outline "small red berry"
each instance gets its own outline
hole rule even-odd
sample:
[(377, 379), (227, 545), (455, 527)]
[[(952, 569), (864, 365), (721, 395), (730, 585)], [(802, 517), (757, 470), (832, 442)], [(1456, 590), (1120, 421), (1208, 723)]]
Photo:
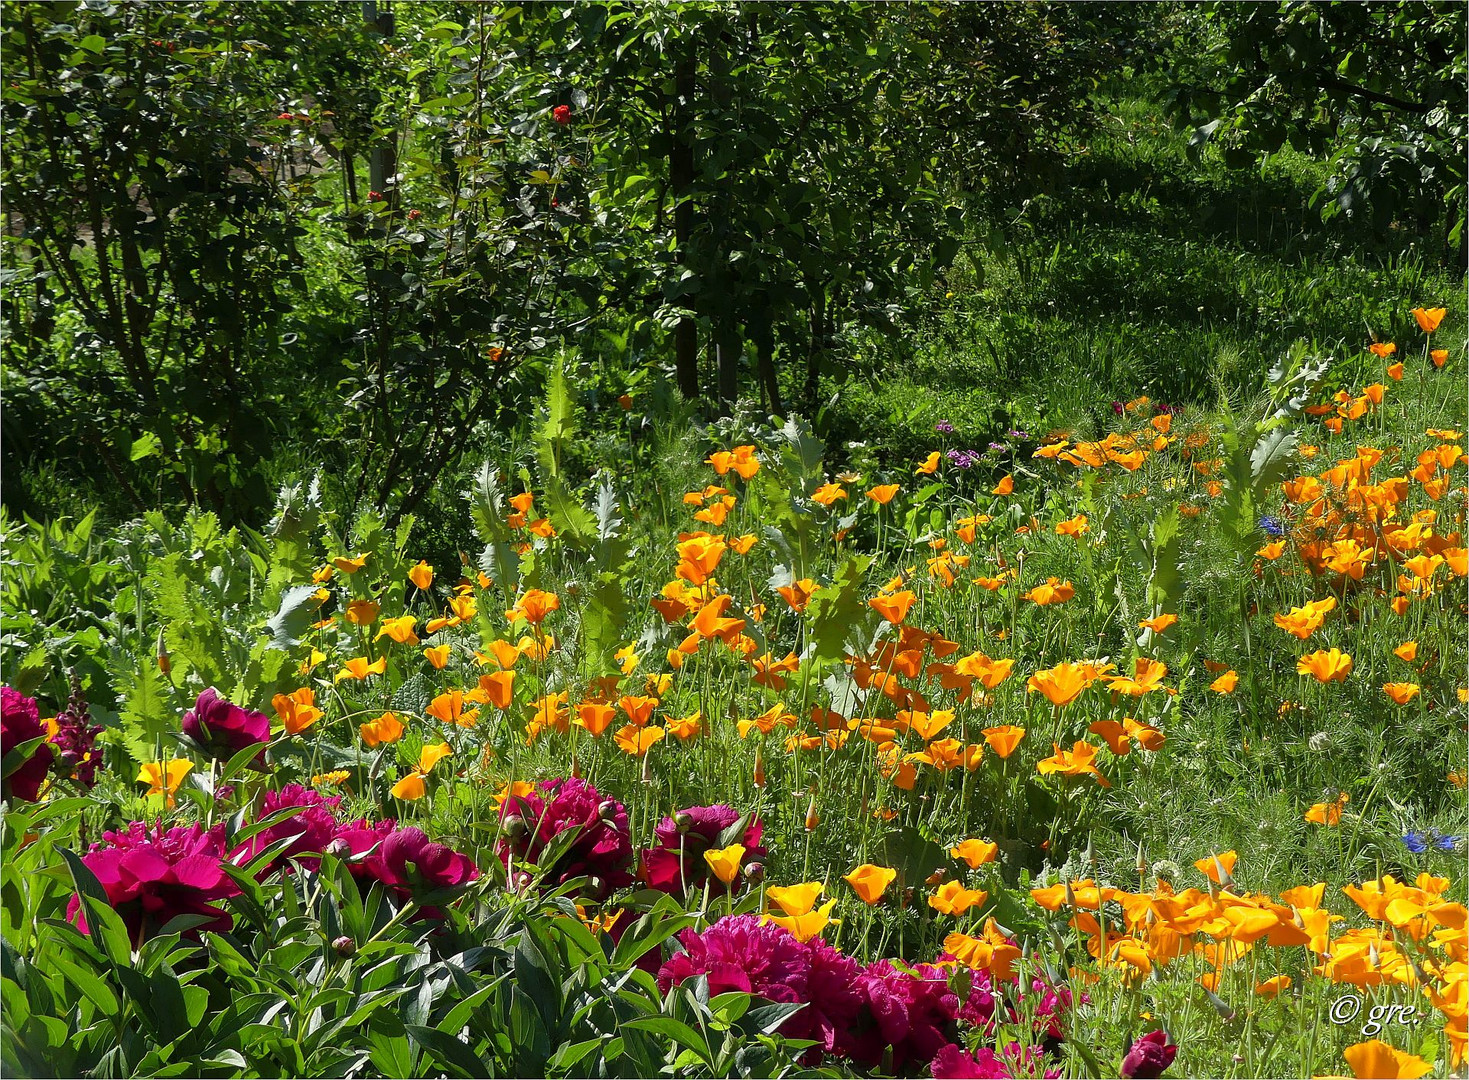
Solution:
[(416, 221), (422, 216), (420, 210), (416, 209), (410, 209), (407, 214), (408, 219)]
[(368, 202), (379, 202), (383, 200), (383, 195), (376, 191), (370, 191), (368, 194)]

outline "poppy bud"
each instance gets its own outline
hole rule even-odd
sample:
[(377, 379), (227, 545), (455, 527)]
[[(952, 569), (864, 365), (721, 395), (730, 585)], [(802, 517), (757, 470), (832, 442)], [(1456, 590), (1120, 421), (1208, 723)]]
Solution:
[(335, 938), (331, 943), (333, 951), (341, 958), (349, 958), (355, 955), (357, 951), (357, 947), (355, 941), (349, 936), (343, 936)]
[(166, 676), (171, 673), (171, 659), (167, 649), (164, 630), (160, 628), (157, 639), (156, 652), (157, 662), (160, 672)]
[(765, 871), (764, 864), (758, 861), (747, 864), (742, 871), (747, 881), (753, 886), (760, 884), (763, 879)]
[(764, 788), (766, 781), (762, 752), (757, 748), (753, 772), (753, 783), (758, 788)]
[(816, 806), (816, 799), (814, 793), (810, 798), (804, 824), (806, 832), (813, 832), (818, 826), (821, 819)]

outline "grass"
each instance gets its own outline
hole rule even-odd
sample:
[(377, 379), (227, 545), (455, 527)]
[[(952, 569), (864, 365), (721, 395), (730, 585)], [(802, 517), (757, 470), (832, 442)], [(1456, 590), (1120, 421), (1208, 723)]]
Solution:
[(1113, 400), (1145, 394), (1164, 402), (1208, 407), (1257, 394), (1268, 368), (1289, 345), (1303, 339), (1334, 355), (1350, 355), (1372, 338), (1406, 331), (1402, 297), (1447, 300), (1463, 292), (1447, 266), (1409, 234), (1372, 239), (1343, 220), (1324, 224), (1308, 202), (1324, 176), (1322, 163), (1286, 148), (1256, 173), (1227, 169), (1212, 157), (1190, 162), (1185, 137), (1161, 120), (1156, 105), (1124, 83), (1109, 90), (1107, 116), (1092, 141), (1075, 155), (1057, 189), (1014, 212), (1010, 224), (974, 237), (951, 272), (894, 342), (875, 337), (858, 342), (859, 368), (867, 374), (841, 385), (824, 418), (832, 440), (874, 443), (891, 456), (913, 455), (942, 419), (955, 425), (956, 437), (980, 448), (1009, 430), (1067, 428), (1103, 420)]

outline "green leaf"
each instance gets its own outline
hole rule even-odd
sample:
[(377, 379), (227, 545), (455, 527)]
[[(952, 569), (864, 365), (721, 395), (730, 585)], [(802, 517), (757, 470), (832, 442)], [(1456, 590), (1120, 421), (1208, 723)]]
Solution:
[(288, 651), (299, 643), (308, 626), (314, 621), (316, 606), (313, 602), (318, 587), (314, 585), (298, 585), (284, 591), (277, 612), (267, 621), (266, 628), (270, 634), (269, 643), (272, 648), (284, 651)]
[(91, 940), (99, 944), (115, 968), (128, 968), (131, 962), (131, 946), (126, 927), (121, 918), (113, 909), (105, 891), (96, 877), (74, 852), (62, 847), (61, 854), (66, 862), (78, 895)]
[(129, 459), (133, 462), (139, 461), (158, 453), (161, 449), (161, 441), (158, 435), (152, 432), (148, 432), (132, 442)]

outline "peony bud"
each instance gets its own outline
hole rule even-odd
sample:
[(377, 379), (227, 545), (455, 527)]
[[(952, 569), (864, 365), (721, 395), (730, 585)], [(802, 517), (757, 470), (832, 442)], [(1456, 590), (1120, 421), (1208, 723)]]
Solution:
[(615, 821), (618, 805), (613, 799), (607, 799), (598, 805), (598, 815), (604, 821)]
[(692, 816), (685, 811), (678, 811), (673, 817), (677, 831), (680, 835), (687, 834), (694, 822)]
[(518, 815), (510, 815), (501, 820), (501, 833), (514, 842), (525, 837), (529, 831), (526, 823), (523, 818)]
[(341, 936), (334, 939), (331, 944), (334, 952), (341, 958), (349, 958), (355, 955), (357, 951), (357, 947), (355, 941), (349, 936)]
[(764, 863), (756, 861), (747, 864), (742, 871), (747, 881), (753, 886), (759, 885), (763, 879), (765, 872)]
[(352, 854), (352, 849), (350, 844), (346, 840), (339, 838), (335, 838), (328, 843), (323, 850), (325, 855), (326, 854), (339, 859), (344, 859), (349, 858)]

